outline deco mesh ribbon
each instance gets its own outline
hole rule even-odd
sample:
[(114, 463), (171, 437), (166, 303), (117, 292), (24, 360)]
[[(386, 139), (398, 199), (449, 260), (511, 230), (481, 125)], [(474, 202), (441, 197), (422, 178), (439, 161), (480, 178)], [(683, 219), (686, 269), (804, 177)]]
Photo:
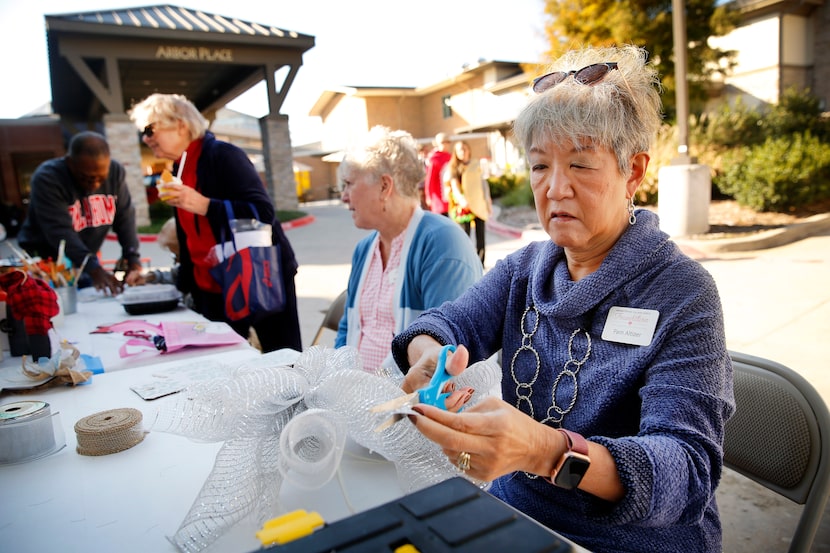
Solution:
[[(265, 354), (228, 371), (227, 376), (197, 383), (173, 397), (161, 407), (153, 429), (204, 441), (223, 442), (212, 470), (180, 527), (170, 541), (182, 552), (197, 552), (209, 546), (235, 524), (249, 516), (256, 516), (259, 524), (282, 513), (278, 498), (284, 478), (306, 488), (321, 487), (336, 474), (347, 437), (394, 463), (404, 493), (410, 493), (461, 474), (437, 445), (425, 438), (407, 418), (378, 433), (374, 429), (387, 415), (369, 412), (370, 407), (402, 395), (399, 378), (363, 372), (356, 349), (349, 347), (334, 349), (313, 346), (302, 353), (293, 365), (275, 362), (272, 354)], [(472, 366), (454, 379), (458, 387), (469, 386), (477, 390), (467, 405), (474, 405), (500, 384), (501, 368), (493, 361), (483, 361)]]

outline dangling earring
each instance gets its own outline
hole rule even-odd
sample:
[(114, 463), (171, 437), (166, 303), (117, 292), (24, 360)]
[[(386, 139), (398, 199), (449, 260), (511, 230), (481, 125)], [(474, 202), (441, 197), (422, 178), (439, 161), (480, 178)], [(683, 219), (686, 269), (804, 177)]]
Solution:
[(634, 200), (633, 196), (628, 199), (628, 205), (627, 209), (629, 217), (629, 225), (634, 225), (636, 222), (636, 216), (634, 212)]

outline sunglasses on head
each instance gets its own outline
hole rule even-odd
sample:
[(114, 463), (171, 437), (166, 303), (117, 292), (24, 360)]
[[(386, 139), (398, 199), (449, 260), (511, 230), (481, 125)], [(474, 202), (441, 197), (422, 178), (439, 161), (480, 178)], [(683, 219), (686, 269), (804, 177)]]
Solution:
[(572, 75), (577, 83), (590, 86), (599, 82), (611, 71), (618, 68), (617, 62), (606, 62), (589, 65), (578, 70), (552, 72), (541, 76), (534, 79), (532, 85), (533, 92), (541, 93), (559, 84)]
[(141, 132), (141, 137), (153, 137), (154, 133), (154, 123), (151, 123), (144, 127), (144, 128)]

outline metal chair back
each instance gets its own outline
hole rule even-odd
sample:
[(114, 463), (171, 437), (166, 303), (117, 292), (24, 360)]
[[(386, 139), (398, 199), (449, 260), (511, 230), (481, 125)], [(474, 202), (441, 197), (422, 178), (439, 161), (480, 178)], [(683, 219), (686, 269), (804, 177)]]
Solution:
[(339, 323), (344, 313), (346, 298), (346, 289), (334, 299), (326, 312), (319, 328), (313, 340), (311, 345), (317, 345), (320, 341), (326, 330), (337, 332)]
[(724, 446), (724, 465), (794, 502), (804, 506), (789, 548), (790, 553), (808, 553), (818, 529), (830, 491), (830, 414), (824, 401), (810, 383), (791, 369), (773, 361), (737, 352), (730, 352), (734, 369), (734, 390), (737, 409), (735, 413), (726, 424)]

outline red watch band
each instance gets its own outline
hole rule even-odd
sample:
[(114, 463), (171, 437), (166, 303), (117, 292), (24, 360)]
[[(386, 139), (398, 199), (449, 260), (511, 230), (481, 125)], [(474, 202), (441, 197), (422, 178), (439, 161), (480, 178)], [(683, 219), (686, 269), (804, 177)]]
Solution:
[(578, 486), (580, 481), (590, 465), (590, 460), (588, 456), (589, 449), (587, 440), (579, 434), (559, 427), (557, 430), (563, 434), (566, 440), (566, 450), (562, 457), (557, 461), (550, 477), (542, 477), (548, 482), (563, 488), (572, 489)]
[(573, 451), (587, 456), (589, 451), (587, 440), (582, 435), (563, 428), (557, 428), (559, 432), (563, 433), (566, 438), (566, 442), (569, 451)]

